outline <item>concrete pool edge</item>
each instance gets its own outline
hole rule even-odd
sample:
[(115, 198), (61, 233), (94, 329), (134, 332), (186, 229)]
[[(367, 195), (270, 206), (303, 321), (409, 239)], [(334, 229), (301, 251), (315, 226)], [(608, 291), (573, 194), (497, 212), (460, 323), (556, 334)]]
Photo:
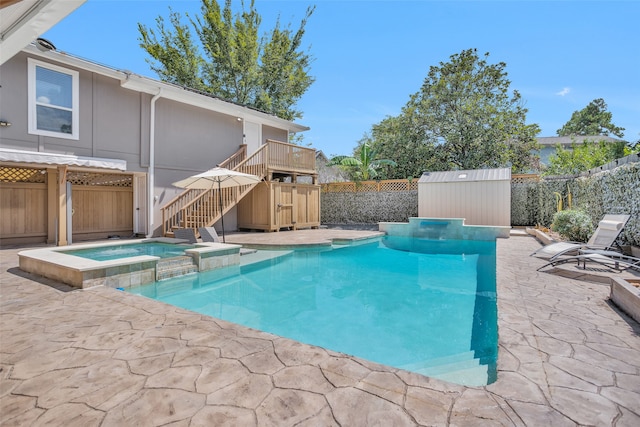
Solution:
[[(156, 256), (144, 255), (101, 261), (84, 258), (72, 255), (67, 252), (83, 249), (105, 248), (123, 245), (131, 245), (143, 243), (161, 243), (182, 244), (185, 240), (168, 238), (152, 238), (148, 239), (93, 243), (61, 247), (49, 247), (22, 251), (18, 252), (19, 268), (23, 271), (58, 281), (76, 288), (84, 289), (99, 286), (103, 286), (115, 288), (126, 288), (155, 282), (158, 278), (158, 264), (162, 259)], [(190, 257), (201, 272), (239, 264), (239, 256), (241, 245), (203, 242), (190, 245), (185, 251), (185, 255)]]

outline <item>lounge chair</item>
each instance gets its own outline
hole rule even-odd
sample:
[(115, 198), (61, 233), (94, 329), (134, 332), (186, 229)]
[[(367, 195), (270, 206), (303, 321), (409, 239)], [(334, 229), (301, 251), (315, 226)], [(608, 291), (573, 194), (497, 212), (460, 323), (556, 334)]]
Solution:
[(556, 265), (561, 257), (566, 256), (576, 256), (580, 254), (580, 250), (596, 250), (609, 251), (613, 250), (615, 242), (629, 219), (629, 215), (605, 215), (599, 223), (597, 228), (587, 243), (571, 242), (561, 242), (553, 243), (545, 246), (530, 254), (533, 256), (548, 260), (550, 262), (537, 269), (539, 270), (550, 265)]
[(189, 243), (197, 243), (197, 239), (194, 230), (190, 228), (177, 228), (179, 229), (174, 229), (174, 237), (178, 239), (186, 240)]
[(567, 257), (562, 259), (562, 262), (569, 262), (576, 260), (579, 266), (582, 261), (583, 269), (586, 269), (587, 262), (595, 262), (608, 268), (619, 272), (629, 269), (634, 269), (640, 271), (640, 258), (629, 256), (613, 251), (583, 250), (580, 254), (574, 257)]
[(200, 227), (198, 230), (200, 234), (201, 238), (203, 242), (220, 242), (219, 236), (218, 236), (217, 232), (214, 227)]
[[(219, 237), (214, 227), (201, 227), (197, 230), (199, 230), (200, 235), (203, 242), (215, 242), (220, 243)], [(240, 248), (240, 255), (245, 255), (257, 252), (257, 249), (244, 248)]]

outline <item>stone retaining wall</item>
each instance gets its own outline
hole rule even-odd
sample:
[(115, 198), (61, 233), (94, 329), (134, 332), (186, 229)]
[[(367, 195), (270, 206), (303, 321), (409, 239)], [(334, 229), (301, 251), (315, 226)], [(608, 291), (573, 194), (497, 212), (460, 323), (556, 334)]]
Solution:
[(407, 222), (409, 218), (418, 216), (418, 190), (408, 190), (410, 191), (378, 192), (321, 193), (321, 223), (340, 224), (374, 224), (380, 222)]

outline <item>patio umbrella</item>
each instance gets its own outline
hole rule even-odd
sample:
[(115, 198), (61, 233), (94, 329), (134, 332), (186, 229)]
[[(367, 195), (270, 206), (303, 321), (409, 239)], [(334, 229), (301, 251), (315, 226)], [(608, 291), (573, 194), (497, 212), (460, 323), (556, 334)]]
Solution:
[(221, 189), (249, 185), (260, 182), (262, 180), (257, 176), (223, 168), (217, 167), (204, 172), (173, 183), (174, 186), (187, 189), (211, 189), (218, 188), (220, 212), (222, 223), (222, 228), (223, 242), (226, 242), (225, 237), (223, 211)]

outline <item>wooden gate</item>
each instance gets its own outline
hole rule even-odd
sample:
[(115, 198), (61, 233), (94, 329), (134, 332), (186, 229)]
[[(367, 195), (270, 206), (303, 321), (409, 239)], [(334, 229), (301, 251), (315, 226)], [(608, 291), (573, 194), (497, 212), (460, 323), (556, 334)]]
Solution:
[(295, 227), (296, 222), (293, 215), (293, 208), (294, 192), (295, 188), (291, 186), (287, 186), (280, 184), (272, 185), (272, 189), (275, 213), (276, 224), (276, 229)]
[(321, 188), (317, 185), (298, 184), (296, 187), (296, 210), (296, 228), (318, 227), (320, 224), (320, 194)]
[(74, 241), (105, 238), (115, 235), (122, 237), (130, 237), (133, 233), (133, 188), (78, 186), (72, 186), (72, 229)]
[(133, 233), (133, 176), (124, 174), (114, 174), (79, 172), (70, 172), (67, 179), (72, 185), (72, 241), (78, 241), (94, 239), (103, 239), (111, 236), (130, 237)]

